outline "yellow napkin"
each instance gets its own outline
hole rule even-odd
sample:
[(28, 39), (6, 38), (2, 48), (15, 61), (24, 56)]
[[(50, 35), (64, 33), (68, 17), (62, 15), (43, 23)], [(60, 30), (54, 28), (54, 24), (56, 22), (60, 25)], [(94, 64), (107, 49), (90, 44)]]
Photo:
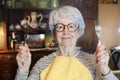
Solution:
[(39, 80), (93, 80), (91, 75), (89, 71), (77, 58), (73, 57), (58, 56), (57, 56), (49, 66), (42, 71), (40, 75), (41, 79)]

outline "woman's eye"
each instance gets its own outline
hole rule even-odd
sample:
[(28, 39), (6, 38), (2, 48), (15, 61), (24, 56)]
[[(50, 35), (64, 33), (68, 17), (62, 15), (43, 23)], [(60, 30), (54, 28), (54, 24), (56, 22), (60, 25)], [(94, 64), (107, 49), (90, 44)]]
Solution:
[(58, 25), (60, 26), (58, 26), (56, 27), (60, 29), (64, 27), (62, 25)]
[(69, 28), (75, 28), (75, 25), (69, 25)]
[(69, 28), (73, 28), (75, 27), (71, 25), (70, 27), (69, 25)]

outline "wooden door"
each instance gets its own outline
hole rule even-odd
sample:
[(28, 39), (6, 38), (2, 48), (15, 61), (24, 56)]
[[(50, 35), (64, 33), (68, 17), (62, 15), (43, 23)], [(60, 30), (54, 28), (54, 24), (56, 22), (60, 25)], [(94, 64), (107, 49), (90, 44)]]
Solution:
[(85, 19), (89, 19), (96, 20), (98, 19), (98, 0), (78, 0), (78, 4), (79, 2), (78, 7)]

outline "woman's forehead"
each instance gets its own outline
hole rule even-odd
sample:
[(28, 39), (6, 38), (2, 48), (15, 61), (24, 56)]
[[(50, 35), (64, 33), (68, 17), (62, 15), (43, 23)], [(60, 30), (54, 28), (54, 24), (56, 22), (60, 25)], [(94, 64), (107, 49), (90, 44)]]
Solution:
[(58, 23), (65, 23), (63, 24), (71, 23), (75, 23), (72, 19), (65, 17), (60, 17), (57, 22)]

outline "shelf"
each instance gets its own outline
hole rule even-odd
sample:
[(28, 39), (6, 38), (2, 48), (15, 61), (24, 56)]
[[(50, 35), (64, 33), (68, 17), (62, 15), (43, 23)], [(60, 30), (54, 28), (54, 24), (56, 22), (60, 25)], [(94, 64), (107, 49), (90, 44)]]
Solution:
[[(54, 51), (58, 49), (56, 48), (37, 48), (35, 49), (30, 49), (31, 52), (42, 51)], [(3, 50), (5, 51), (0, 51), (0, 55), (2, 53), (17, 53), (19, 51), (17, 50)]]
[(11, 32), (25, 32), (27, 30), (27, 32), (31, 32), (42, 31), (50, 31), (50, 29), (46, 29), (36, 28), (35, 29), (31, 28), (30, 29), (20, 29), (8, 30)]
[(53, 10), (55, 8), (4, 8), (7, 10)]

